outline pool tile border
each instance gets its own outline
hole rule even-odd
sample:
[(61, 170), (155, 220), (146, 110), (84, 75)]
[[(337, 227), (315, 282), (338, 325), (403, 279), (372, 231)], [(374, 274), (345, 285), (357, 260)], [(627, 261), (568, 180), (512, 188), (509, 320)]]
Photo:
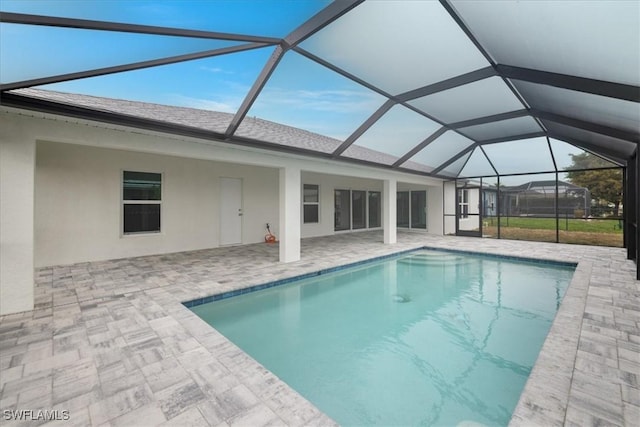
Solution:
[(478, 252), (436, 247), (424, 246), (422, 247), (408, 249), (342, 265), (323, 269), (317, 271), (276, 280), (229, 291), (219, 293), (182, 302), (185, 307), (190, 309), (197, 306), (246, 294), (279, 286), (323, 275), (380, 261), (401, 256), (408, 253), (423, 250), (427, 250), (477, 256), (484, 258), (495, 258), (514, 261), (538, 264), (554, 265), (577, 268), (578, 263), (565, 261), (498, 254), (489, 254)]

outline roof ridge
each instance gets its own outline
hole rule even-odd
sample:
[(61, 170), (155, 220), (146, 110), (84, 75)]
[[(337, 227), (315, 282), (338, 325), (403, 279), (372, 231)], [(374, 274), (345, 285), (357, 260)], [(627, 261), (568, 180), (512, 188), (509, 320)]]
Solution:
[(107, 100), (140, 105), (147, 105), (168, 108), (185, 109), (197, 111), (213, 112), (218, 114), (233, 115), (233, 113), (198, 108), (185, 106), (179, 106), (146, 101), (132, 100), (124, 98), (118, 98), (85, 94), (69, 92), (65, 92), (46, 89), (28, 88), (23, 88), (19, 89), (15, 89), (8, 92), (20, 94), (23, 92), (35, 92), (43, 94), (55, 94), (57, 95), (89, 99), (100, 100)]

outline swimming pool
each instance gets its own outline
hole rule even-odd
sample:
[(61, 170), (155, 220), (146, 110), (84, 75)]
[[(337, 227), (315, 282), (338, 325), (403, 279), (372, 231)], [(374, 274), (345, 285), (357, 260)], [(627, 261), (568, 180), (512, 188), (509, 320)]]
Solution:
[(574, 266), (439, 251), (421, 250), (288, 284), (192, 307), (194, 312), (342, 425), (455, 425), (467, 421), (492, 425), (507, 425), (573, 273)]

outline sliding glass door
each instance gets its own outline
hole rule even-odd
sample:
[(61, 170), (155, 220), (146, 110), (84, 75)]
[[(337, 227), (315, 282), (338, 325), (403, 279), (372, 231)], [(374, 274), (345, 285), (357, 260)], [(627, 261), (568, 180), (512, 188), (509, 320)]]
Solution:
[(348, 190), (336, 189), (334, 192), (334, 230), (339, 231), (354, 230), (370, 228), (377, 228), (381, 227), (381, 205), (382, 197), (380, 191), (353, 190)]
[(427, 229), (426, 191), (403, 191), (401, 192), (397, 192), (397, 227), (401, 228), (422, 229)]
[(369, 203), (368, 213), (369, 217), (369, 228), (376, 228), (381, 226), (381, 193), (376, 191), (374, 193), (373, 191), (369, 193), (368, 201)]
[(350, 190), (335, 190), (334, 195), (335, 202), (334, 221), (334, 227), (335, 231), (349, 230), (351, 229), (351, 225), (350, 218), (351, 220), (350, 200), (351, 196), (350, 194)]
[(366, 191), (357, 191), (355, 190), (351, 192), (352, 194), (352, 229), (359, 229), (366, 228)]
[(427, 229), (426, 216), (426, 191), (411, 191), (411, 228), (422, 229)]
[(397, 192), (397, 227), (404, 228), (409, 228), (410, 224), (410, 201), (409, 192), (408, 191), (404, 192)]

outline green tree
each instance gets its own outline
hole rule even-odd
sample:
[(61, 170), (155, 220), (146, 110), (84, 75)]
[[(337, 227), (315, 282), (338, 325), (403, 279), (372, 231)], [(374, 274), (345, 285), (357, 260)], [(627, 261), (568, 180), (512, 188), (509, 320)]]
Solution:
[(567, 179), (576, 185), (587, 188), (591, 193), (592, 198), (601, 203), (613, 203), (615, 206), (614, 215), (618, 217), (620, 205), (622, 202), (622, 168), (608, 169), (592, 169), (593, 168), (611, 167), (612, 164), (595, 155), (586, 152), (576, 155), (570, 154), (572, 161), (571, 169), (591, 169), (582, 171), (574, 170), (567, 172)]

